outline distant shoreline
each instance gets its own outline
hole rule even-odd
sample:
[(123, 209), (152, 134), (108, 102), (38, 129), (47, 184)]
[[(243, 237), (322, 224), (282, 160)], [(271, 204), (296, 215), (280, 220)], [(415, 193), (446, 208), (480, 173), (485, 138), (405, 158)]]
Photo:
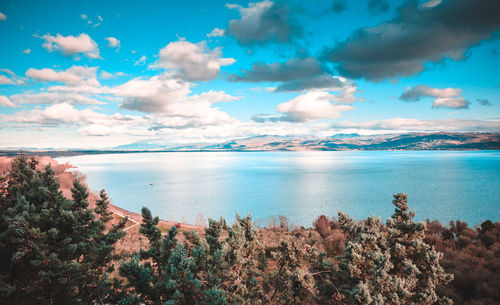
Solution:
[(185, 153), (208, 152), (288, 152), (292, 153), (297, 152), (332, 152), (339, 151), (337, 152), (372, 151), (387, 151), (385, 152), (394, 151), (414, 151), (412, 152), (421, 151), (499, 151), (500, 149), (496, 148), (486, 149), (458, 149), (454, 148), (452, 149), (347, 149), (341, 150), (337, 149), (309, 150), (150, 150), (152, 151), (144, 150), (134, 150), (128, 151), (122, 150), (118, 151), (114, 150), (89, 150), (75, 151), (71, 150), (57, 151), (35, 151), (13, 150), (0, 150), (0, 156), (13, 157), (20, 155), (35, 156), (46, 156), (54, 158), (61, 157), (66, 157), (86, 155), (122, 154), (151, 153)]
[(307, 151), (481, 151), (500, 150), (500, 133), (492, 132), (483, 133), (473, 132), (437, 132), (433, 133), (415, 133), (372, 135), (346, 134), (339, 134), (328, 137), (320, 138), (313, 137), (305, 138), (286, 136), (266, 135), (231, 140), (220, 143), (205, 143), (189, 144), (166, 147), (162, 145), (153, 146), (146, 143), (137, 143), (104, 149), (58, 149), (44, 148), (36, 149), (28, 147), (8, 148), (0, 149), (0, 156), (13, 156), (21, 154), (30, 155), (43, 155), (53, 157), (58, 157), (82, 155), (111, 154), (140, 153), (194, 152), (284, 152)]

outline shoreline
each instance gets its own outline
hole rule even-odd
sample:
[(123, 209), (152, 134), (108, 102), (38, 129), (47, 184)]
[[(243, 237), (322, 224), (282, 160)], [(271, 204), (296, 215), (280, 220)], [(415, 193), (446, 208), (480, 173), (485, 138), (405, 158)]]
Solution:
[(290, 149), (274, 150), (240, 150), (236, 149), (218, 150), (142, 150), (119, 151), (113, 150), (102, 150), (97, 151), (91, 150), (75, 151), (71, 150), (53, 151), (35, 151), (13, 150), (0, 150), (0, 157), (13, 157), (21, 155), (32, 156), (44, 156), (52, 158), (69, 157), (87, 155), (102, 155), (125, 154), (154, 153), (198, 153), (203, 152), (210, 153), (239, 152), (243, 153), (276, 152), (287, 152), (291, 153), (300, 152), (406, 152), (404, 151), (413, 152), (476, 152), (483, 151), (487, 152), (496, 151), (500, 151), (500, 148), (483, 149), (452, 148), (448, 149), (310, 149), (294, 150)]
[[(128, 217), (129, 221), (134, 222), (134, 225), (126, 227), (125, 230), (129, 229), (140, 224), (142, 220), (142, 215), (138, 213), (127, 210), (119, 207), (111, 203), (110, 202), (109, 208), (112, 213), (120, 217)], [(158, 227), (166, 227), (171, 228), (169, 227), (175, 226), (182, 229), (194, 231), (200, 231), (205, 230), (203, 226), (194, 225), (186, 223), (177, 222), (159, 219)]]

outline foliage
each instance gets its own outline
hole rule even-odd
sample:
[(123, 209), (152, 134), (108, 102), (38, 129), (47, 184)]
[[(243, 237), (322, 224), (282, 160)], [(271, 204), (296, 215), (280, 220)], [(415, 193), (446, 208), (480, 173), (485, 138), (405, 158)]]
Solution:
[(106, 302), (110, 295), (111, 284), (108, 275), (112, 270), (114, 243), (124, 235), (122, 229), (126, 220), (106, 231), (106, 224), (109, 220), (105, 193), (101, 193), (101, 208), (97, 213), (100, 218), (96, 217), (87, 200), (88, 194), (85, 187), (75, 180), (72, 192), (73, 200), (66, 199), (59, 190), (59, 185), (54, 176), (54, 172), (49, 165), (43, 171), (37, 168), (38, 164), (35, 159), (27, 160), (24, 156), (13, 160), (12, 169), (7, 178), (0, 197), (0, 303), (11, 304), (86, 304), (93, 302)]
[(437, 296), (436, 289), (438, 284), (450, 282), (452, 275), (446, 273), (440, 265), (442, 254), (424, 242), (425, 224), (413, 222), (414, 212), (408, 212), (407, 195), (403, 194), (396, 194), (393, 203), (396, 207), (395, 212), (384, 227), (379, 218), (371, 217), (358, 224), (354, 224), (353, 220), (339, 211), (339, 224), (347, 239), (343, 254), (338, 257), (338, 266), (322, 261), (312, 265), (315, 271), (323, 269), (327, 272), (318, 276), (316, 282), (320, 291), (319, 299), (324, 303), (341, 304), (445, 304), (451, 302), (448, 298)]
[(458, 220), (450, 223), (449, 229), (436, 221), (431, 222), (427, 221), (426, 242), (434, 246), (444, 253), (442, 264), (446, 271), (454, 274), (454, 280), (449, 284), (440, 286), (438, 290), (441, 294), (452, 298), (456, 304), (466, 304), (470, 305), (483, 304), (496, 304), (500, 298), (500, 256), (500, 223), (484, 222), (476, 229), (469, 228), (466, 223)]

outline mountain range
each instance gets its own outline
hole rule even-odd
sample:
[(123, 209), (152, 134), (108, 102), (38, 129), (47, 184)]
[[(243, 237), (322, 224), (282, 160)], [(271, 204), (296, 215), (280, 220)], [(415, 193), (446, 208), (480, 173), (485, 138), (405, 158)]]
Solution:
[(500, 149), (500, 133), (461, 133), (439, 132), (437, 133), (418, 133), (396, 134), (372, 135), (346, 134), (338, 134), (323, 138), (311, 137), (300, 138), (288, 136), (274, 136), (266, 135), (233, 140), (216, 144), (196, 144), (181, 146), (174, 146), (168, 150), (183, 151), (197, 150), (238, 151), (311, 151), (364, 150), (495, 150)]
[(152, 144), (145, 142), (138, 142), (103, 150), (82, 150), (70, 149), (66, 150), (36, 149), (25, 148), (19, 149), (8, 149), (0, 150), (0, 155), (14, 155), (22, 152), (29, 154), (40, 154), (54, 156), (84, 154), (145, 152), (176, 151), (335, 151), (358, 150), (500, 150), (500, 133), (475, 133), (437, 132), (435, 133), (415, 133), (372, 135), (346, 134), (337, 134), (327, 137), (305, 137), (264, 135), (238, 139), (213, 144), (203, 143), (180, 145), (172, 145)]

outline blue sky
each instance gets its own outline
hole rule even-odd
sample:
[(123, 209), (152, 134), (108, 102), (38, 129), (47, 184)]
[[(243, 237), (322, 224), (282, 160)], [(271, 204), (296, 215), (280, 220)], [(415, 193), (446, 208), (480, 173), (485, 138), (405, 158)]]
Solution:
[(390, 1), (380, 0), (345, 1), (228, 1), (4, 1), (0, 2), (0, 36), (3, 42), (0, 48), (0, 148), (108, 148), (135, 143), (174, 145), (182, 143), (217, 142), (263, 134), (324, 137), (340, 133), (374, 134), (408, 132), (459, 131), (500, 132), (500, 3), (495, 0)]

